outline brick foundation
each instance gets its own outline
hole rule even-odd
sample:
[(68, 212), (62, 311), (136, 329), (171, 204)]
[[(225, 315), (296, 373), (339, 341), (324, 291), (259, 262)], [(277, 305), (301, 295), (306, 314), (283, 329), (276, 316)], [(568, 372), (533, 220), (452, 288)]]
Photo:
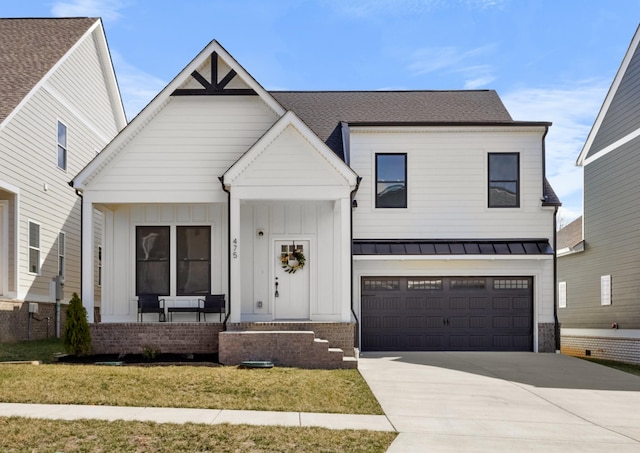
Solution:
[(555, 337), (556, 339), (555, 330), (555, 323), (539, 323), (538, 326), (538, 352), (543, 353), (554, 353), (556, 350)]
[[(14, 342), (32, 340), (37, 340), (51, 338), (55, 338), (55, 303), (38, 302), (38, 312), (32, 315), (30, 329), (29, 327), (29, 301), (4, 300), (0, 300), (0, 342)], [(66, 311), (68, 305), (61, 303), (60, 312), (60, 318), (61, 322), (60, 331), (60, 335), (63, 336)]]
[(278, 366), (283, 366), (313, 369), (330, 369), (357, 368), (357, 361), (351, 357), (343, 361), (344, 354), (340, 348), (329, 348), (329, 341), (317, 339), (313, 331), (261, 331), (231, 331), (221, 332), (219, 336), (220, 345), (219, 362), (225, 365), (237, 365), (245, 361), (269, 361)]
[(254, 323), (227, 323), (227, 331), (311, 331), (315, 333), (315, 337), (319, 339), (328, 340), (330, 348), (338, 348), (342, 349), (346, 357), (355, 357), (355, 323), (313, 322), (256, 322)]
[(192, 354), (213, 354), (218, 352), (218, 335), (222, 328), (222, 324), (216, 323), (179, 323), (98, 323), (90, 324), (92, 338), (93, 354), (138, 354), (150, 348), (161, 353)]
[[(640, 339), (636, 338), (615, 338), (595, 337), (569, 336), (563, 335), (561, 338), (561, 353), (578, 357), (590, 357), (600, 359), (640, 364)], [(589, 355), (586, 354), (589, 350)]]

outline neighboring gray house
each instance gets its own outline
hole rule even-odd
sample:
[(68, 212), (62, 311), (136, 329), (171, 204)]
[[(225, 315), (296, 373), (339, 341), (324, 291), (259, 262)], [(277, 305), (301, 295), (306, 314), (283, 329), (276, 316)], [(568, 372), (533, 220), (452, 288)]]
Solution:
[[(95, 246), (89, 233), (83, 236), (83, 303), (89, 312), (95, 349), (106, 353), (138, 352), (150, 344), (164, 352), (220, 352), (220, 362), (266, 359), (292, 364), (284, 355), (289, 346), (306, 360), (310, 355), (287, 330), (311, 332), (309, 346), (353, 356), (355, 351), (412, 350), (555, 351), (554, 293), (555, 261), (552, 246), (554, 218), (559, 202), (544, 176), (544, 141), (550, 122), (514, 121), (494, 91), (405, 91), (299, 92), (267, 91), (216, 41), (209, 43), (100, 154), (73, 179), (74, 188), (82, 193), (85, 210), (98, 209), (103, 213), (104, 253), (100, 324), (91, 317), (96, 300), (92, 283), (96, 273)], [(195, 313), (202, 297), (209, 293), (226, 295), (226, 319), (214, 315), (199, 323)], [(168, 316), (137, 314), (140, 294), (159, 293)], [(83, 217), (83, 231), (92, 231), (92, 217)], [(304, 267), (293, 252), (304, 258)]]
[[(54, 303), (57, 297), (52, 290), (52, 279), (59, 275), (65, 282), (61, 313), (64, 321), (64, 305), (74, 292), (80, 293), (80, 241), (81, 207), (80, 198), (67, 183), (127, 124), (101, 20), (96, 18), (22, 19), (0, 19), (0, 341), (11, 341), (55, 335)], [(39, 313), (28, 315), (29, 301), (34, 311), (37, 303)], [(100, 290), (97, 279), (92, 281), (98, 295), (98, 307)], [(91, 218), (91, 210), (81, 214)], [(97, 227), (91, 234), (100, 234)], [(101, 243), (96, 236), (96, 248)]]
[(640, 363), (640, 112), (640, 33), (637, 30), (577, 161), (577, 165), (584, 166), (584, 215), (560, 231), (558, 235), (558, 283), (559, 317), (562, 327), (562, 351), (568, 354), (594, 357)]

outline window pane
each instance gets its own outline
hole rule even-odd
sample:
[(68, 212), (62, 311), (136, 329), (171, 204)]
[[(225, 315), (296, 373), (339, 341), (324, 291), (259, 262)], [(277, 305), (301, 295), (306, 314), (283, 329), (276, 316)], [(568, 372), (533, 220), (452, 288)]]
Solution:
[(66, 159), (67, 161), (66, 153), (66, 149), (60, 146), (58, 146), (58, 167), (62, 169), (66, 169), (67, 164)]
[(199, 227), (177, 227), (176, 231), (177, 237), (177, 295), (200, 295), (210, 293), (210, 227)]
[(37, 249), (30, 248), (32, 249), (29, 249), (29, 272), (33, 273), (38, 274), (40, 269), (39, 267), (40, 255), (40, 251)]
[(490, 154), (490, 179), (493, 181), (513, 181), (518, 179), (518, 156), (515, 154)]
[(170, 254), (169, 227), (137, 227), (136, 232), (137, 288), (137, 294), (144, 293), (157, 293), (163, 295), (169, 295), (169, 260)]
[(505, 206), (517, 206), (517, 183), (513, 182), (491, 182), (489, 193), (489, 204), (494, 207)]
[(40, 244), (39, 243), (39, 235), (40, 237), (39, 231), (40, 227), (38, 224), (30, 222), (29, 225), (29, 246), (32, 247), (39, 248)]
[(390, 183), (377, 183), (377, 192), (376, 207), (381, 208), (406, 207), (406, 192), (404, 183), (388, 184)]
[(67, 129), (65, 125), (60, 122), (58, 122), (58, 144), (66, 148), (67, 144)]
[(400, 182), (404, 182), (405, 178), (405, 154), (395, 154), (393, 155), (377, 155), (377, 180), (389, 182), (395, 181)]

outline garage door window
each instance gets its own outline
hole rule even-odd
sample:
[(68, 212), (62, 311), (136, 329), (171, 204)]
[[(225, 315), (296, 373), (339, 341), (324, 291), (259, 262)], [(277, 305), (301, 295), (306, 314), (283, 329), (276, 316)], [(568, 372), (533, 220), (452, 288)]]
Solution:
[(529, 280), (525, 279), (495, 279), (494, 282), (494, 289), (529, 289)]
[(419, 279), (415, 280), (409, 279), (408, 282), (408, 290), (442, 290), (443, 286), (442, 285), (442, 279), (431, 279), (427, 280), (423, 279)]
[(452, 289), (461, 290), (468, 290), (485, 289), (486, 283), (484, 279), (452, 279), (450, 284)]
[(400, 280), (375, 279), (368, 279), (364, 281), (363, 286), (364, 290), (368, 291), (372, 290), (379, 291), (392, 291), (400, 289)]

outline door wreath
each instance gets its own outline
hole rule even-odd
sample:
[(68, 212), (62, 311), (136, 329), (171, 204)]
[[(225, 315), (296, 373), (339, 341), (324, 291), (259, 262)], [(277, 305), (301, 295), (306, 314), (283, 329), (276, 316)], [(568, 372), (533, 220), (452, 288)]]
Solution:
[(293, 245), (293, 251), (286, 253), (281, 253), (281, 263), (282, 267), (287, 273), (291, 274), (295, 273), (298, 269), (303, 269), (306, 261), (304, 254), (301, 248), (296, 248), (295, 243)]

